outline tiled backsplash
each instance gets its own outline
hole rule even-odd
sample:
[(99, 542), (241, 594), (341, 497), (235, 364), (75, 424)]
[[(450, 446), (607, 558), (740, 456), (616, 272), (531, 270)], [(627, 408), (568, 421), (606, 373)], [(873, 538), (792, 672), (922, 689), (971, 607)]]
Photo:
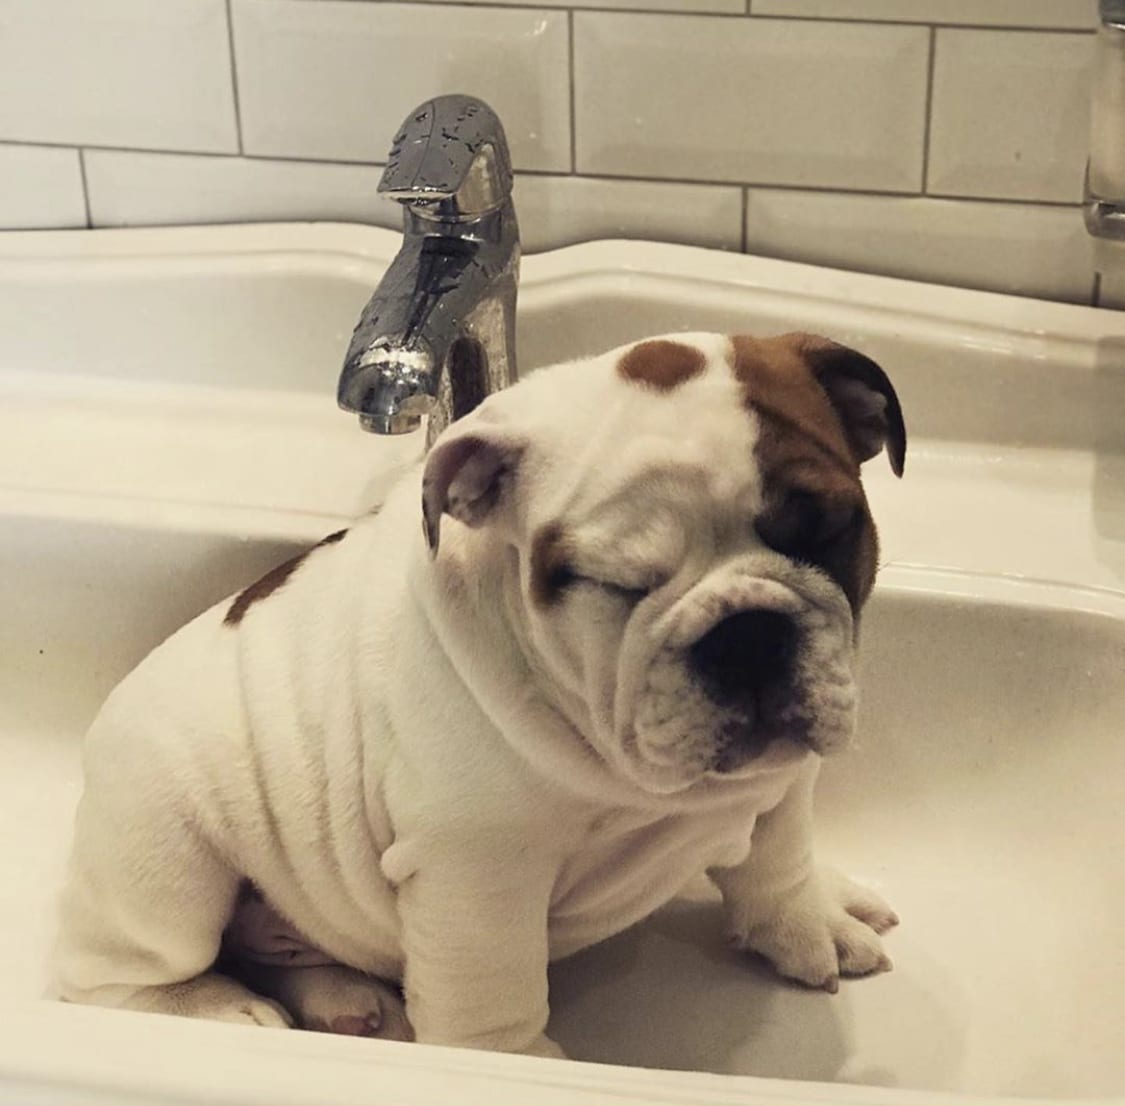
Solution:
[(542, 0), (413, 0), (0, 0), (0, 227), (79, 227), (260, 220), (340, 219), (398, 226), (399, 210), (375, 196), (380, 162), (407, 111), (434, 93), (460, 90), (488, 99), (505, 123), (517, 172), (517, 205), (528, 251), (599, 237), (625, 236), (684, 242), (1088, 303), (1093, 291), (1093, 252), (1078, 209), (1086, 151), (1095, 0)]

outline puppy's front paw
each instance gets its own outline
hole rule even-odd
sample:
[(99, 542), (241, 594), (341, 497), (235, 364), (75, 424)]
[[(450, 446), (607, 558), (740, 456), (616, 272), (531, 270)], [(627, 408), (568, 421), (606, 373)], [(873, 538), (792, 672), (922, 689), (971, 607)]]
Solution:
[(757, 899), (752, 910), (739, 910), (727, 902), (728, 932), (733, 946), (755, 952), (769, 960), (781, 975), (835, 994), (841, 976), (862, 976), (890, 970), (892, 965), (882, 946), (881, 935), (899, 922), (896, 914), (879, 895), (836, 873), (826, 870), (817, 873), (799, 887), (766, 901)]

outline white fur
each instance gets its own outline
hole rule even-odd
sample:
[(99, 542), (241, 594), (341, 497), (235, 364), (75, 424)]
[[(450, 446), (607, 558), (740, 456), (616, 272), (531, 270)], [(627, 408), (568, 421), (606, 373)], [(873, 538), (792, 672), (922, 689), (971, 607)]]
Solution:
[[(315, 549), (278, 591), (252, 604), (238, 626), (224, 624), (229, 600), (204, 613), (153, 652), (110, 696), (85, 742), (85, 780), (56, 961), (59, 989), (70, 1000), (279, 1025), (330, 1023), (333, 1008), (359, 1017), (372, 1004), (391, 1020), (387, 993), (353, 994), (365, 977), (403, 981), (407, 1013), (418, 1040), (549, 1054), (546, 964), (644, 918), (706, 867), (724, 892), (733, 939), (772, 957), (784, 973), (830, 988), (839, 974), (885, 967), (876, 933), (894, 918), (883, 904), (823, 880), (809, 863), (810, 799), (818, 748), (836, 747), (850, 734), (852, 625), (848, 604), (827, 578), (764, 548), (749, 526), (764, 494), (752, 453), (756, 430), (729, 369), (725, 338), (676, 335), (706, 353), (707, 371), (668, 395), (623, 382), (614, 367), (621, 352), (535, 374), (449, 429), (430, 456), (436, 470), (448, 445), (473, 434), (497, 443), (496, 459), (510, 464), (496, 504), (477, 499), (488, 480), (479, 470), (456, 486), (432, 563), (421, 528), (422, 473), (415, 470), (396, 487), (379, 513), (358, 522), (341, 541)], [(787, 611), (808, 629), (796, 712), (817, 732), (815, 742), (774, 741), (762, 756), (731, 774), (709, 770), (708, 743), (723, 714), (685, 677), (684, 650), (725, 614), (751, 604)], [(261, 984), (262, 999), (212, 969), (242, 881), (249, 879), (306, 940), (352, 975)], [(654, 589), (636, 604), (614, 589), (579, 582), (563, 601), (544, 608), (530, 600), (529, 543), (540, 527), (560, 518), (578, 546), (581, 572), (619, 586)]]

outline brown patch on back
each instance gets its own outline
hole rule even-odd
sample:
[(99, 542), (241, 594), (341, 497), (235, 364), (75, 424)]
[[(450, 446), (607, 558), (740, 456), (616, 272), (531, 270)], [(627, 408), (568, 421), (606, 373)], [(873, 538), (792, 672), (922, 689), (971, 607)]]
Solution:
[(549, 606), (558, 601), (569, 578), (570, 545), (562, 527), (557, 521), (546, 525), (538, 531), (532, 542), (530, 558), (531, 575), (530, 588), (533, 601), (540, 606)]
[(628, 351), (618, 363), (618, 373), (626, 380), (657, 391), (668, 392), (701, 373), (706, 365), (706, 358), (701, 351), (685, 344), (668, 340), (660, 339), (642, 342)]
[(809, 495), (834, 509), (855, 508), (855, 522), (834, 541), (798, 557), (822, 568), (842, 588), (856, 614), (873, 586), (878, 552), (877, 537), (860, 480), (860, 470), (841, 421), (825, 391), (821, 388), (806, 358), (811, 336), (795, 334), (766, 339), (734, 337), (732, 370), (743, 386), (745, 406), (756, 416), (760, 430), (754, 453), (761, 470), (766, 500), (758, 528), (764, 529), (772, 516), (782, 512), (790, 495)]
[(348, 533), (345, 528), (324, 538), (313, 547), (277, 566), (243, 591), (236, 597), (223, 620), (225, 625), (238, 625), (253, 604), (267, 597), (283, 586), (306, 558), (316, 549), (339, 541)]

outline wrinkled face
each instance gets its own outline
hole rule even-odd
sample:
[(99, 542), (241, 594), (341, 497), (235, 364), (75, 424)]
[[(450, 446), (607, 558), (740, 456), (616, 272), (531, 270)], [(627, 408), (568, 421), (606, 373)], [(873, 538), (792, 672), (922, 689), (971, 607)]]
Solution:
[[(859, 478), (859, 463), (889, 441), (892, 463), (899, 473), (906, 443), (897, 401), (881, 370), (851, 350), (803, 334), (763, 340), (694, 335), (648, 341), (592, 361), (540, 373), (512, 392), (511, 411), (484, 415), (504, 421), (509, 447), (501, 461), (468, 447), (441, 507), (474, 525), (507, 496), (512, 500), (511, 533), (518, 555), (520, 633), (558, 706), (614, 769), (651, 792), (677, 792), (710, 775), (751, 774), (763, 753), (777, 741), (796, 742), (824, 755), (847, 744), (854, 718), (853, 652), (858, 613), (875, 580), (876, 535)], [(521, 411), (539, 410), (561, 384), (551, 373), (570, 373), (574, 401), (521, 438)]]

